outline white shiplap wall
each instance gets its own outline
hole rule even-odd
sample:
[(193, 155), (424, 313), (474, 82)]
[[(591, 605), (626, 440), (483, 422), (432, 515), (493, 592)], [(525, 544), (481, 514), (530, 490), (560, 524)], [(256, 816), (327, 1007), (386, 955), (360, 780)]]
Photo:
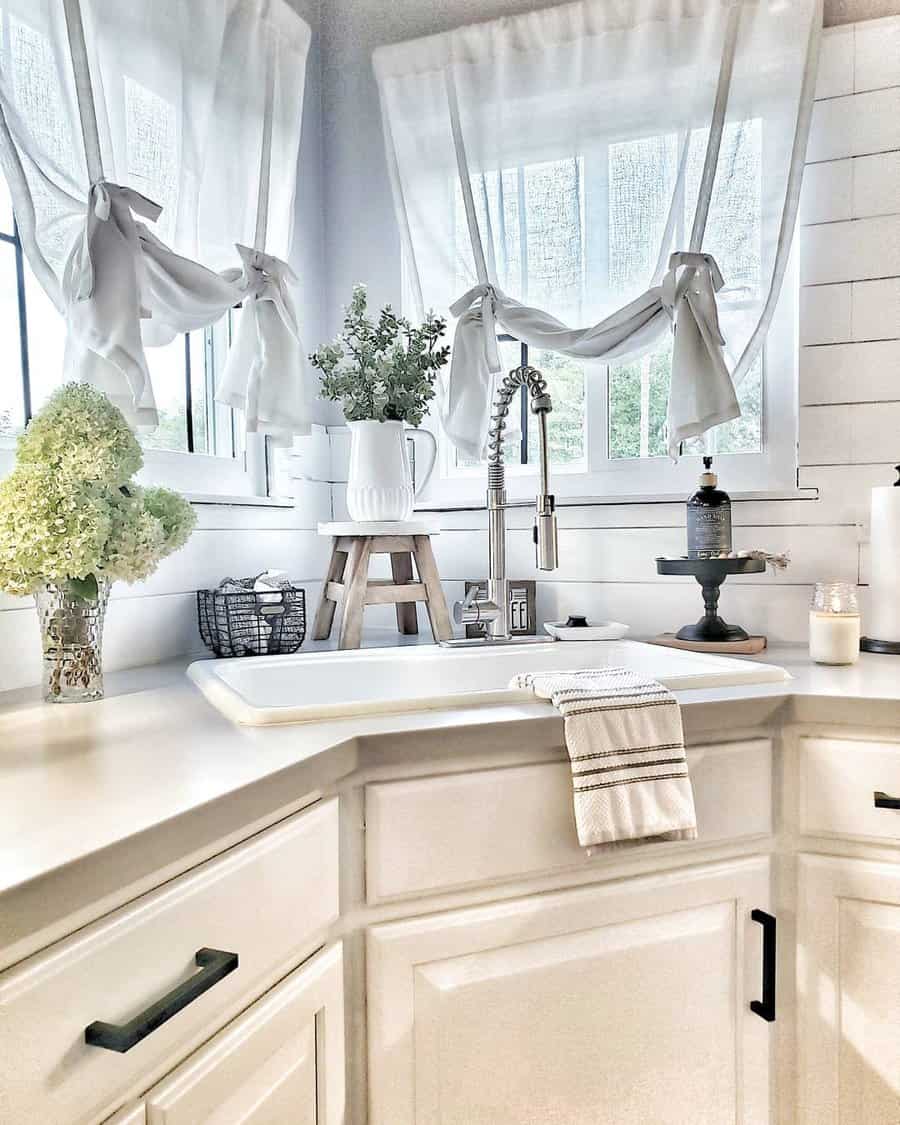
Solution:
[[(893, 481), (892, 465), (900, 460), (900, 16), (831, 28), (825, 31), (806, 173), (799, 244), (801, 265), (799, 486), (818, 488), (818, 499), (735, 503), (736, 547), (791, 551), (793, 563), (787, 573), (730, 580), (722, 589), (722, 614), (776, 640), (801, 643), (807, 636), (807, 609), (813, 582), (830, 577), (865, 583), (869, 567), (865, 539), (871, 487)], [(509, 573), (517, 578), (538, 578), (538, 618), (555, 619), (574, 611), (629, 622), (637, 636), (676, 628), (700, 614), (699, 591), (692, 580), (662, 579), (655, 574), (654, 557), (684, 551), (684, 509), (681, 503), (568, 507), (560, 510), (560, 568), (549, 577), (534, 571), (529, 513), (516, 511), (511, 517)], [(459, 597), (463, 580), (485, 574), (486, 544), (484, 513), (445, 513), (438, 515), (443, 531), (434, 546), (449, 597)]]

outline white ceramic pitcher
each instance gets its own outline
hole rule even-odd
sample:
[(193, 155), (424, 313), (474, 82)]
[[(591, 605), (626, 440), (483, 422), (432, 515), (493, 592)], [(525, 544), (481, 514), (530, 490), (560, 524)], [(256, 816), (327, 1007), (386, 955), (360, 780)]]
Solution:
[[(355, 521), (395, 522), (409, 520), (412, 514), (415, 496), (427, 482), (436, 462), (437, 442), (428, 430), (407, 429), (401, 421), (348, 421), (351, 437), (346, 507), (350, 516)], [(430, 461), (425, 472), (418, 473), (414, 491), (406, 438), (423, 439), (430, 448)]]

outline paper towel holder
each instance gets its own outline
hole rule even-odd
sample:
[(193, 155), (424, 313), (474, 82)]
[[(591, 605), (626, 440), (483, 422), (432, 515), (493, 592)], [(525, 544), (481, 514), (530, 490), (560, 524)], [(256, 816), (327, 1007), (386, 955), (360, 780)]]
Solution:
[[(900, 642), (896, 642), (881, 640), (865, 636), (860, 639), (860, 650), (866, 652), (882, 654), (900, 655)], [(893, 487), (900, 488), (900, 464), (894, 466), (899, 478), (894, 482)]]

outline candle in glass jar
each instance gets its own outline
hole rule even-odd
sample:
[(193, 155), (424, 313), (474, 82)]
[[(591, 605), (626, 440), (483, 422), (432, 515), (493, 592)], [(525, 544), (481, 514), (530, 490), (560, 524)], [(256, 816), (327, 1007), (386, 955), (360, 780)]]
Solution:
[(818, 663), (840, 665), (855, 663), (859, 656), (860, 628), (860, 617), (855, 588), (848, 583), (838, 582), (816, 583), (810, 613), (809, 645), (811, 658)]

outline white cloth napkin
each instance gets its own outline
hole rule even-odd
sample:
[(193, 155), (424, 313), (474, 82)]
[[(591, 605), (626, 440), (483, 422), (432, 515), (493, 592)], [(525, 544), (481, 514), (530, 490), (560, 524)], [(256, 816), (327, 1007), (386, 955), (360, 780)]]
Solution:
[(512, 679), (511, 687), (533, 691), (538, 698), (550, 700), (564, 718), (566, 743), (572, 768), (575, 817), (579, 843), (590, 850), (597, 847), (616, 847), (652, 841), (696, 839), (697, 833), (693, 794), (688, 772), (679, 704), (664, 685), (625, 668), (602, 668), (567, 672), (521, 673)]

